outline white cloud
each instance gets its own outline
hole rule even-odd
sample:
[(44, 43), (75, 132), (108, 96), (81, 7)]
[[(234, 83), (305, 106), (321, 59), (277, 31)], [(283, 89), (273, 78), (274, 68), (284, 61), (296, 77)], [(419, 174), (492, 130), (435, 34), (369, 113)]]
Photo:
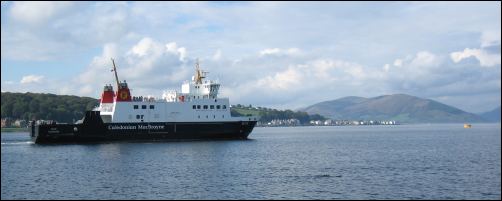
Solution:
[[(267, 68), (264, 75), (260, 77), (239, 77), (237, 84), (228, 84), (228, 79), (226, 84), (222, 86), (226, 96), (230, 97), (232, 101), (237, 103), (265, 105), (281, 108), (296, 108), (306, 106), (301, 102), (318, 102), (332, 98), (338, 94), (350, 93), (353, 95), (361, 95), (368, 94), (368, 92), (375, 93), (382, 92), (378, 87), (381, 84), (372, 82), (377, 79), (375, 74), (368, 72), (367, 68), (357, 63), (340, 60), (331, 59), (311, 58), (306, 61), (296, 60), (286, 57), (279, 60), (258, 56), (253, 59), (258, 63), (272, 63), (271, 66), (277, 66), (274, 68)], [(253, 64), (247, 65), (241, 62), (240, 67), (244, 72), (253, 71), (258, 71)], [(290, 63), (285, 66), (278, 66), (283, 61), (287, 61)]]
[(279, 72), (272, 76), (268, 76), (265, 78), (261, 79), (257, 81), (257, 85), (267, 90), (286, 90), (288, 91), (293, 90), (297, 90), (299, 85), (303, 82), (304, 82), (302, 75), (302, 73), (297, 70), (298, 69), (288, 68), (287, 70), (283, 72)]
[[(407, 93), (423, 97), (434, 96), (438, 94), (443, 94), (455, 97), (456, 92), (461, 94), (462, 90), (454, 90), (455, 87), (465, 88), (465, 84), (473, 82), (466, 78), (465, 73), (472, 74), (471, 76), (480, 77), (488, 75), (476, 73), (463, 66), (460, 67), (443, 59), (444, 56), (425, 51), (392, 60), (392, 64), (386, 64), (383, 68), (374, 68), (353, 62), (329, 58), (320, 58), (316, 55), (309, 55), (305, 57), (270, 57), (259, 55), (241, 58), (237, 61), (220, 56), (219, 49), (213, 55), (201, 60), (201, 65), (204, 70), (210, 71), (210, 79), (218, 78), (222, 84), (221, 96), (230, 98), (233, 103), (260, 105), (281, 108), (296, 108), (305, 106), (305, 102), (310, 103), (342, 97), (348, 95), (364, 96), (366, 97), (392, 93)], [(108, 44), (104, 46), (102, 55), (95, 58), (86, 72), (81, 75), (82, 80), (78, 91), (90, 95), (99, 93), (104, 83), (115, 83), (112, 74), (108, 73), (111, 65), (109, 59), (112, 54), (117, 58), (119, 67), (119, 76), (121, 80), (127, 79), (135, 95), (157, 94), (166, 89), (178, 89), (183, 80), (189, 80), (193, 72), (194, 58), (186, 57), (182, 59), (186, 51), (185, 47), (180, 47), (174, 42), (164, 43), (156, 41), (150, 38), (143, 38), (130, 47), (118, 47), (114, 44)], [(287, 49), (269, 49), (268, 53), (274, 52), (285, 53)], [(484, 80), (492, 80), (498, 78), (488, 77)], [(214, 55), (218, 55), (219, 59), (215, 60)], [(490, 90), (494, 88), (484, 86)]]
[(464, 59), (471, 57), (475, 57), (480, 63), (480, 65), (486, 67), (490, 67), (501, 64), (501, 55), (499, 54), (492, 54), (482, 49), (475, 49), (465, 48), (464, 51), (454, 52), (450, 54), (451, 59), (456, 63), (460, 62)]
[(281, 50), (278, 48), (268, 48), (270, 49), (265, 49), (259, 52), (260, 56), (272, 55), (276, 55), (276, 54), (280, 53)]
[[(74, 40), (78, 40), (79, 35), (83, 34), (89, 42), (96, 43), (100, 43), (113, 41), (115, 42), (121, 39), (131, 37), (131, 32), (133, 29), (130, 20), (130, 8), (122, 2), (97, 2), (95, 7), (89, 11), (90, 13), (85, 16), (91, 19), (86, 21), (81, 21), (80, 17), (83, 16), (75, 15), (71, 16), (83, 26), (87, 28), (87, 30), (82, 30), (82, 27), (76, 27), (81, 33), (77, 34), (73, 34)], [(67, 25), (71, 28), (76, 25)]]
[(84, 53), (88, 54), (90, 49), (100, 46), (106, 43), (117, 42), (126, 42), (136, 34), (132, 30), (127, 4), (110, 2), (103, 3), (99, 2), (94, 3), (90, 2), (12, 2), (11, 6), (7, 6), (8, 15), (3, 14), (4, 10), (2, 8), (2, 58), (29, 61), (60, 60)]
[(179, 59), (180, 61), (184, 61), (187, 55), (187, 52), (185, 47), (182, 47), (178, 48), (176, 43), (174, 42), (172, 42), (165, 45), (168, 52), (179, 55)]
[(28, 76), (23, 76), (20, 82), (21, 84), (25, 84), (40, 83), (44, 78), (44, 76), (34, 75), (26, 75)]
[(13, 19), (23, 23), (26, 23), (32, 25), (41, 25), (45, 23), (49, 20), (73, 5), (73, 2), (48, 2), (38, 1), (32, 2), (26, 1), (28, 2), (13, 2), (10, 14)]
[[(103, 84), (114, 83), (111, 67), (110, 57), (116, 58), (121, 80), (127, 79), (136, 94), (155, 94), (162, 88), (179, 88), (180, 82), (191, 77), (195, 57), (201, 58), (201, 66), (222, 81), (222, 92), (231, 97), (232, 102), (245, 101), (249, 104), (278, 105), (284, 108), (288, 104), (304, 105), (321, 100), (326, 100), (351, 95), (369, 96), (392, 92), (428, 95), (446, 93), (474, 85), (468, 93), (484, 93), (487, 88), (492, 91), (501, 85), (493, 84), (500, 79), (500, 68), (472, 68), (480, 65), (465, 58), (479, 59), (481, 66), (500, 66), (500, 51), (492, 47), (500, 45), (500, 2), (439, 4), (435, 3), (383, 3), (379, 4), (311, 3), (284, 2), (278, 3), (251, 3), (223, 5), (203, 2), (178, 3), (150, 2), (108, 2), (74, 3), (65, 7), (58, 3), (46, 2), (41, 4), (20, 2), (2, 3), (2, 59), (12, 59), (25, 61), (44, 60), (69, 62), (74, 59), (85, 67), (79, 77), (70, 83), (66, 80), (56, 81), (48, 77), (44, 80), (49, 84), (38, 88), (34, 85), (24, 85), (21, 90), (61, 91), (83, 95), (99, 95)], [(462, 50), (466, 47), (480, 48), (456, 52), (454, 57), (444, 50)], [(90, 55), (96, 56), (87, 63), (81, 61)], [(492, 86), (475, 80), (491, 80)], [(100, 47), (104, 49), (99, 53), (94, 52)], [(25, 74), (41, 74), (36, 71)], [(377, 6), (377, 11), (368, 10)], [(23, 68), (15, 65), (16, 71)], [(51, 67), (41, 65), (41, 69)], [(493, 92), (497, 97), (501, 92)]]
[(403, 62), (401, 59), (400, 59), (396, 59), (393, 64), (395, 64), (393, 65), (399, 67), (402, 66)]
[[(94, 83), (98, 81), (102, 81), (106, 80), (106, 75), (112, 68), (111, 58), (114, 58), (116, 62), (119, 56), (118, 49), (117, 45), (113, 43), (108, 43), (103, 46), (103, 52), (101, 56), (94, 57), (87, 69), (77, 78), (77, 82), (81, 85), (83, 84)], [(90, 94), (85, 94), (88, 95)]]
[(166, 87), (178, 85), (184, 80), (189, 78), (187, 64), (193, 61), (186, 58), (187, 53), (186, 48), (178, 46), (175, 42), (165, 43), (156, 41), (151, 38), (144, 37), (131, 47), (123, 47), (113, 43), (109, 43), (104, 45), (102, 54), (93, 58), (93, 60), (76, 81), (79, 92), (88, 96), (98, 94), (104, 84), (113, 84), (115, 87), (115, 78), (110, 70), (112, 66), (110, 58), (114, 58), (117, 66), (117, 70), (120, 81), (127, 80), (135, 95), (139, 95), (143, 93), (150, 93), (166, 89)]
[(298, 48), (290, 48), (286, 49), (274, 48), (268, 48), (260, 51), (259, 54), (261, 56), (278, 56), (287, 55), (291, 56), (292, 55), (296, 55), (300, 54), (301, 50)]
[(410, 64), (411, 66), (420, 68), (421, 67), (431, 67), (439, 65), (440, 62), (438, 57), (435, 55), (427, 51), (420, 51), (422, 52), (418, 52), (411, 62)]
[[(454, 54), (450, 55), (452, 59), (443, 59), (447, 55), (433, 54), (427, 51), (422, 51), (413, 56), (402, 59), (401, 67), (397, 68), (393, 68), (389, 65), (385, 65), (382, 78), (378, 82), (385, 83), (388, 93), (405, 93), (421, 97), (428, 97), (439, 100), (439, 97), (450, 97), (447, 99), (442, 99), (444, 103), (452, 105), (468, 111), (479, 111), (483, 109), (473, 109), (473, 107), (477, 108), (490, 109), (476, 102), (476, 97), (481, 96), (485, 97), (498, 95), (500, 100), (500, 68), (472, 68), (477, 64), (467, 63), (459, 63), (463, 55)], [(494, 107), (493, 100), (489, 100), (491, 107)]]
[(218, 49), (215, 53), (212, 58), (214, 60), (220, 60), (222, 57), (222, 53), (220, 49)]
[(390, 65), (389, 64), (385, 64), (383, 68), (384, 71), (387, 72), (390, 70)]
[[(149, 53), (153, 53), (154, 51), (153, 49), (154, 47), (155, 49), (154, 44), (151, 38), (143, 38), (139, 43), (132, 47), (131, 52), (131, 53), (136, 55), (140, 57), (147, 55)], [(159, 47), (155, 47), (158, 49), (155, 52), (159, 52)], [(149, 50), (153, 52), (147, 52), (149, 51)]]
[(501, 34), (500, 30), (496, 31), (486, 31), (482, 32), (481, 39), (481, 47), (483, 48), (493, 46), (500, 46), (501, 44)]
[(287, 50), (287, 54), (292, 55), (298, 54), (302, 51), (298, 48), (290, 48), (288, 49)]

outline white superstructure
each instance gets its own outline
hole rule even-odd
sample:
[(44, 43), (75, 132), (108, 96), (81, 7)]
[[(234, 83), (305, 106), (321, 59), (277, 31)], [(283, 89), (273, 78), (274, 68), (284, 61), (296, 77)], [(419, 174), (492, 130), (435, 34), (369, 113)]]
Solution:
[(105, 123), (127, 123), (150, 122), (224, 122), (247, 121), (259, 120), (257, 116), (247, 117), (231, 117), (229, 99), (227, 98), (219, 98), (218, 93), (220, 86), (218, 82), (204, 79), (207, 73), (198, 68), (200, 63), (196, 62), (196, 72), (191, 81), (185, 81), (181, 88), (181, 92), (175, 91), (165, 91), (161, 98), (147, 97), (132, 97), (126, 82), (119, 82), (115, 66), (114, 67), (118, 90), (115, 94), (111, 85), (105, 86), (99, 107), (94, 110), (99, 110), (102, 118)]

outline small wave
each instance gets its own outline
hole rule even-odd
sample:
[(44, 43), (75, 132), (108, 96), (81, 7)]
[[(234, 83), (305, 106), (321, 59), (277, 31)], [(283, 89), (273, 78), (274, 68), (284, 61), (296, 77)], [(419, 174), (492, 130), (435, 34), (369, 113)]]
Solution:
[(331, 177), (331, 175), (327, 174), (323, 174), (319, 175), (315, 175), (314, 178), (320, 178), (327, 177)]

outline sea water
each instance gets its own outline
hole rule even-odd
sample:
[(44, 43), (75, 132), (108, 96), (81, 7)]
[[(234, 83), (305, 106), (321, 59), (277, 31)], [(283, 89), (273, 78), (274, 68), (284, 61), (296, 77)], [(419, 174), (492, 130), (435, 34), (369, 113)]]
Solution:
[(475, 124), (469, 129), (463, 128), (463, 124), (418, 124), (414, 125), (316, 127), (293, 127), (255, 128), (247, 140), (163, 142), (124, 142), (93, 144), (39, 145), (30, 142), (28, 133), (1, 133), (1, 199), (496, 199), (501, 200), (501, 124)]

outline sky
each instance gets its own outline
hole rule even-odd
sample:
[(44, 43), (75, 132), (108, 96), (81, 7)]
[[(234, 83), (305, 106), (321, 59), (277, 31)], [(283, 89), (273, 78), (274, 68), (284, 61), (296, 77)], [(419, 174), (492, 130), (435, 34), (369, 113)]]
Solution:
[(231, 103), (285, 109), (298, 109), (320, 102), (350, 96), (370, 97), (402, 93), (438, 101), (472, 113), (485, 112), (501, 105), (501, 2), (495, 2), (9, 2), (1, 1), (1, 92), (33, 92), (85, 96), (99, 98), (104, 85), (115, 83), (110, 57), (115, 59), (120, 80), (126, 80), (134, 96), (160, 96), (166, 90), (181, 90), (181, 84), (194, 74), (194, 64), (198, 58), (202, 69), (209, 71), (208, 78), (221, 82), (220, 97), (229, 97)]

